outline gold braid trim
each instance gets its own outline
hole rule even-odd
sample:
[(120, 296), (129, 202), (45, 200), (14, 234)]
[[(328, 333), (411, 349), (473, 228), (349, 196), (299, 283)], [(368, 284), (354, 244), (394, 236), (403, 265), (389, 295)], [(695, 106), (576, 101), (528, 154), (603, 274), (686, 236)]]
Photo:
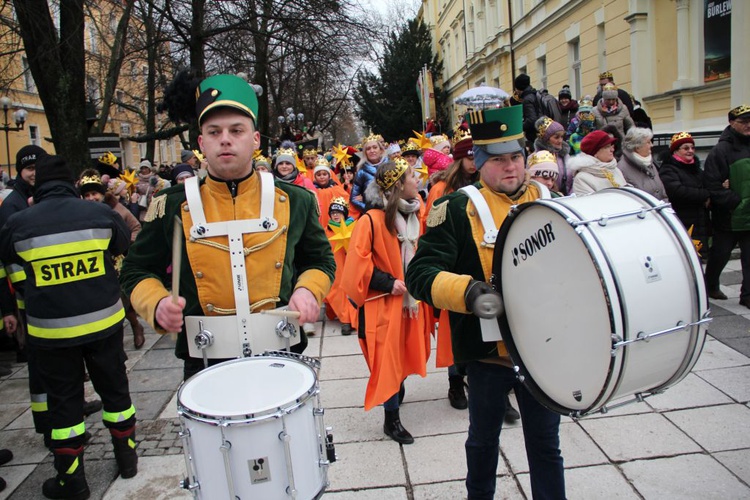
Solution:
[[(261, 307), (268, 304), (274, 304), (280, 301), (280, 297), (271, 297), (262, 299), (254, 303), (250, 304), (250, 308), (251, 312), (254, 312)], [(228, 309), (224, 308), (214, 307), (213, 311), (219, 314), (228, 315), (233, 315), (237, 313), (235, 308)]]
[(435, 227), (441, 224), (445, 221), (447, 213), (448, 202), (446, 201), (438, 205), (433, 205), (428, 215), (426, 222), (427, 227)]
[(615, 181), (614, 176), (610, 171), (604, 170), (603, 173), (605, 177), (606, 177), (613, 187), (618, 188), (620, 187), (620, 184)]
[[(286, 232), (288, 226), (283, 226), (270, 238), (264, 242), (258, 244), (248, 248), (243, 248), (243, 252), (244, 256), (248, 256), (249, 254), (260, 250), (268, 246)], [(228, 252), (230, 251), (229, 246), (220, 243), (207, 240), (198, 239), (193, 242), (196, 243), (205, 245)]]
[(157, 218), (162, 218), (165, 214), (165, 210), (166, 206), (167, 196), (163, 194), (163, 196), (154, 197), (151, 202), (149, 206), (146, 214), (144, 217), (144, 222), (151, 222)]

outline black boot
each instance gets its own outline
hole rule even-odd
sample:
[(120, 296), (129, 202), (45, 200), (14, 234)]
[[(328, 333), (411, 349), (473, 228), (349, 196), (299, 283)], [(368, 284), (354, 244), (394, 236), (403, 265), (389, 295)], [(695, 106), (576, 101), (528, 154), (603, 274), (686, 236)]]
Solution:
[(449, 387), (448, 396), (450, 404), (453, 408), (462, 410), (468, 408), (468, 403), (464, 388), (464, 380), (462, 376), (449, 376)]
[(110, 428), (116, 461), (118, 465), (120, 476), (125, 479), (134, 477), (137, 473), (137, 469), (138, 457), (135, 449), (136, 445), (135, 438), (135, 425), (125, 430), (121, 431), (116, 429)]
[(341, 334), (344, 336), (350, 336), (353, 330), (351, 324), (347, 323), (343, 323), (342, 326), (341, 330)]
[(84, 500), (89, 498), (90, 492), (86, 479), (84, 471), (83, 454), (83, 446), (76, 448), (57, 448), (53, 450), (54, 458), (54, 466), (57, 472), (57, 476), (46, 480), (43, 485), (43, 493), (46, 498), (55, 499)]
[(415, 441), (412, 436), (403, 426), (400, 420), (399, 413), (399, 409), (391, 411), (385, 409), (385, 414), (384, 433), (397, 442), (401, 444), (411, 444)]
[(512, 405), (507, 393), (505, 397), (506, 399), (506, 409), (504, 417), (504, 421), (509, 424), (514, 423), (520, 419), (520, 414)]
[(405, 398), (405, 389), (404, 382), (402, 382), (400, 386), (398, 400), (400, 405), (402, 404)]
[(99, 412), (102, 408), (102, 404), (100, 400), (94, 399), (96, 400), (86, 401), (84, 399), (83, 405), (83, 409), (84, 417), (87, 417), (95, 413)]

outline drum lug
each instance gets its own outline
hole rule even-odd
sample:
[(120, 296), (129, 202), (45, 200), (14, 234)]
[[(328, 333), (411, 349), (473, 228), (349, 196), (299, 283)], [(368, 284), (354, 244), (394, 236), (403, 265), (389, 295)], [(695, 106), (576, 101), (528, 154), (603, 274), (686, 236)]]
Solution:
[(242, 344), (242, 353), (243, 357), (251, 357), (253, 352), (249, 343), (246, 342)]
[[(325, 410), (322, 408), (314, 408), (313, 411), (313, 415), (316, 416), (324, 416)], [(328, 428), (325, 430), (330, 430), (330, 428)]]
[(192, 492), (192, 491), (196, 490), (200, 488), (200, 484), (199, 482), (191, 483), (188, 478), (186, 478), (179, 481), (179, 484), (181, 488)]
[(328, 462), (324, 465), (328, 465), (331, 463), (336, 462), (337, 458), (335, 452), (335, 446), (333, 442), (333, 436), (331, 432), (330, 434), (331, 427), (326, 427), (326, 456), (327, 460), (324, 462)]

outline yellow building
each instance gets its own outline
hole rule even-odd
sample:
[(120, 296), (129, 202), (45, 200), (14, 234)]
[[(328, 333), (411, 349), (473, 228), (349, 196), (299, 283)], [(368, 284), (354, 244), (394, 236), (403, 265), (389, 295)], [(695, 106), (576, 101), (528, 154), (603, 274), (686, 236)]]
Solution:
[[(0, 148), (0, 164), (10, 175), (15, 175), (15, 155), (17, 150), (28, 144), (37, 144), (50, 153), (55, 153), (48, 122), (20, 39), (13, 30), (6, 29), (0, 32), (0, 46), (4, 55), (0, 56), (0, 97), (4, 96), (10, 99), (6, 120), (11, 128), (15, 126), (13, 115), (19, 109), (26, 109), (27, 115), (23, 130), (7, 132), (7, 140)], [(130, 51), (121, 68), (118, 84), (103, 133), (115, 147), (111, 148), (120, 159), (123, 166), (137, 167), (140, 160), (146, 156), (146, 144), (127, 140), (127, 136), (136, 136), (145, 132), (143, 115), (146, 80), (149, 70), (144, 58), (138, 52)], [(118, 23), (122, 15), (122, 4), (107, 0), (87, 4), (84, 38), (86, 54), (86, 98), (90, 105), (87, 114), (100, 116), (106, 71), (112, 44)], [(180, 144), (174, 139), (156, 141), (154, 164), (179, 162)], [(0, 4), (0, 17), (5, 25), (13, 23), (15, 18), (11, 1)], [(93, 141), (91, 147), (92, 157), (97, 157), (105, 150), (98, 150)], [(137, 27), (137, 21), (131, 18), (129, 38)], [(59, 15), (53, 10), (53, 21), (59, 22)]]
[[(469, 88), (482, 84), (499, 87), (511, 93), (514, 75), (524, 72), (531, 77), (532, 87), (548, 89), (555, 97), (564, 84), (570, 85), (574, 99), (596, 94), (600, 72), (611, 71), (616, 83), (638, 99), (652, 119), (655, 134), (670, 134), (682, 130), (707, 133), (706, 142), (714, 141), (727, 124), (727, 110), (742, 103), (750, 103), (750, 59), (745, 52), (750, 45), (750, 3), (725, 0), (537, 0), (423, 0), (419, 14), (433, 33), (433, 46), (443, 61), (442, 87), (450, 94), (449, 102)], [(453, 105), (451, 119), (455, 121), (465, 111), (464, 107)]]

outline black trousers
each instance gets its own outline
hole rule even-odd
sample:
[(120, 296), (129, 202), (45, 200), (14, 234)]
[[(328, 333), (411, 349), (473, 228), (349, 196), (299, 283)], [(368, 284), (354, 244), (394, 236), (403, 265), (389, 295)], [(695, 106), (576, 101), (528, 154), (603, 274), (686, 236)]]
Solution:
[(730, 258), (731, 253), (735, 246), (739, 245), (740, 251), (740, 257), (742, 272), (742, 281), (740, 299), (744, 299), (750, 297), (750, 231), (733, 231), (715, 230), (713, 236), (711, 248), (705, 271), (706, 286), (709, 292), (719, 290), (720, 280), (720, 275)]
[[(77, 346), (48, 349), (38, 348), (36, 352), (43, 381), (48, 393), (48, 407), (54, 447), (76, 447), (83, 444), (83, 433), (76, 428), (84, 423), (84, 417), (82, 403), (84, 399), (84, 362), (95, 390), (100, 395), (103, 405), (103, 419), (106, 427), (121, 430), (125, 430), (135, 425), (135, 417), (129, 392), (129, 387), (125, 364), (126, 357), (123, 347), (123, 329), (121, 324), (117, 332), (107, 337)], [(61, 439), (58, 433), (68, 429), (76, 429), (75, 435)]]

